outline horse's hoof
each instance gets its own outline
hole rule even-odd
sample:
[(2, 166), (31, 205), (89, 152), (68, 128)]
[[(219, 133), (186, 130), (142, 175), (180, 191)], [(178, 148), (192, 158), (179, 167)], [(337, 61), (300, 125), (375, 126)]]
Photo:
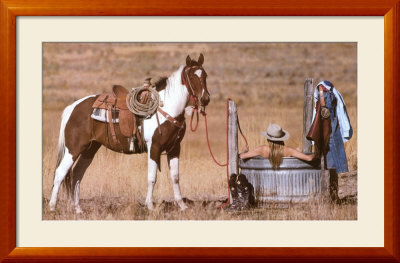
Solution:
[(154, 206), (152, 202), (148, 203), (146, 203), (146, 206), (148, 210), (154, 210)]
[(54, 212), (56, 210), (56, 206), (51, 204), (50, 203), (49, 208), (50, 212)]
[(184, 211), (189, 208), (188, 207), (183, 201), (184, 200), (180, 200), (179, 202), (178, 200), (178, 204), (181, 210), (182, 211)]
[(82, 214), (83, 212), (83, 211), (80, 207), (76, 207), (75, 209), (75, 213), (78, 214)]

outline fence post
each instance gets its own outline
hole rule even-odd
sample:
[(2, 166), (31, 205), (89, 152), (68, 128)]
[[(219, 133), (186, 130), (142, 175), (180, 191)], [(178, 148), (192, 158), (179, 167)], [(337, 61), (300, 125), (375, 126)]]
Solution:
[(303, 119), (303, 138), (302, 151), (305, 153), (311, 153), (312, 149), (312, 145), (310, 140), (306, 139), (306, 136), (311, 126), (312, 119), (313, 105), (313, 79), (308, 77), (305, 81), (304, 86), (304, 98)]
[[(306, 136), (310, 128), (312, 123), (313, 101), (313, 78), (306, 78), (304, 85), (304, 97), (303, 120), (303, 147), (302, 149), (304, 153), (312, 153), (312, 145), (310, 140), (306, 139)], [(324, 156), (322, 153), (321, 160), (321, 189), (322, 195), (321, 197), (325, 200), (331, 199), (332, 193), (332, 183), (331, 176), (329, 170), (325, 170), (325, 163), (326, 161)]]
[(235, 103), (231, 100), (229, 100), (228, 105), (229, 110), (228, 125), (228, 150), (229, 148), (228, 155), (228, 170), (229, 176), (234, 173), (234, 174), (238, 174), (238, 138), (237, 115), (237, 108)]
[(326, 170), (325, 167), (325, 158), (323, 154), (321, 154), (321, 164), (320, 162), (321, 168), (321, 196), (324, 200), (325, 201), (329, 200), (330, 194), (330, 177), (329, 170)]

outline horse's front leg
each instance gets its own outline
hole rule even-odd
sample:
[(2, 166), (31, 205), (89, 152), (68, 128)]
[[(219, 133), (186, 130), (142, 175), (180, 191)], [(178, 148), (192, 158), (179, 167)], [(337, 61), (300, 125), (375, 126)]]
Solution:
[(184, 202), (183, 201), (180, 189), (179, 182), (179, 157), (177, 156), (168, 156), (169, 165), (170, 169), (170, 175), (172, 183), (174, 194), (175, 201), (176, 201), (182, 211), (188, 208)]
[(147, 195), (145, 203), (147, 207), (149, 210), (153, 210), (154, 209), (153, 200), (152, 195), (153, 197), (153, 192), (154, 188), (157, 178), (157, 168), (158, 166), (156, 161), (151, 158), (151, 150), (148, 155), (148, 188)]

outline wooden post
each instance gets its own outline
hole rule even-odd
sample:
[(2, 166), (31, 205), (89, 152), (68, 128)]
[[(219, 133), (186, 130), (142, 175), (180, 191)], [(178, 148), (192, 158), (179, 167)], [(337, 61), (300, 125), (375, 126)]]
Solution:
[[(312, 153), (312, 145), (310, 140), (306, 139), (306, 136), (310, 128), (312, 123), (313, 109), (313, 78), (306, 78), (304, 85), (304, 97), (303, 120), (303, 145), (302, 149), (304, 153)], [(325, 200), (331, 199), (331, 180), (329, 170), (325, 170), (325, 163), (326, 161), (324, 156), (322, 154), (321, 159), (321, 187), (322, 195), (321, 197)]]
[[(237, 114), (237, 108), (235, 103), (231, 100), (229, 100), (228, 105), (229, 110), (228, 125), (228, 169), (229, 179), (231, 174), (238, 174), (239, 172), (238, 166), (239, 168), (238, 161), (238, 137)], [(230, 203), (232, 204), (233, 200), (232, 199), (232, 194), (230, 197)]]
[(322, 198), (326, 201), (330, 199), (330, 177), (329, 170), (326, 170), (325, 167), (325, 157), (322, 153), (321, 156), (321, 184)]
[(305, 153), (311, 153), (312, 149), (312, 145), (310, 140), (306, 139), (306, 136), (311, 126), (312, 119), (313, 105), (313, 79), (308, 77), (305, 81), (304, 86), (304, 98), (303, 119), (303, 140), (302, 151)]
[(238, 174), (238, 137), (237, 116), (237, 108), (235, 103), (231, 100), (229, 100), (228, 105), (229, 109), (228, 126), (228, 150), (229, 148), (228, 157), (228, 170), (229, 176), (232, 174)]

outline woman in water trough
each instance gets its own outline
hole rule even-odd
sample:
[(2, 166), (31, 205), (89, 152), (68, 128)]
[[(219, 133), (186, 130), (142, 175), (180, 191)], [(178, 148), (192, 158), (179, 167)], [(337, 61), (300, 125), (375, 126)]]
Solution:
[(244, 149), (246, 151), (240, 154), (240, 159), (245, 159), (260, 155), (261, 156), (269, 159), (273, 169), (279, 169), (283, 157), (295, 157), (307, 161), (312, 161), (315, 157), (314, 153), (309, 155), (303, 153), (298, 150), (284, 145), (284, 141), (289, 138), (289, 133), (281, 128), (278, 124), (270, 124), (266, 131), (261, 132), (262, 135), (266, 137), (268, 142), (268, 146), (266, 145), (259, 146), (252, 151), (248, 151), (248, 148)]

